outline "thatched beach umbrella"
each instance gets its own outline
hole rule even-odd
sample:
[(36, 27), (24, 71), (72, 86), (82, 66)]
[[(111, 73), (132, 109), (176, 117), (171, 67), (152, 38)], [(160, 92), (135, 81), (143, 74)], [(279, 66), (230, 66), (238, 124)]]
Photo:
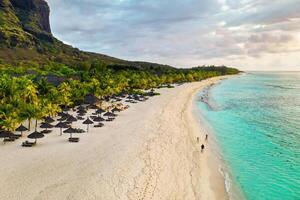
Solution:
[(92, 121), (88, 118), (82, 123), (87, 125), (87, 133), (89, 130), (89, 125), (94, 123), (92, 122), (94, 121)]
[(62, 135), (62, 129), (65, 128), (69, 128), (70, 126), (63, 122), (60, 122), (54, 126), (57, 128), (60, 128), (60, 135)]
[(14, 140), (19, 138), (19, 137), (11, 132), (9, 131), (4, 130), (0, 130), (0, 138), (3, 138), (3, 141), (4, 143), (8, 141), (10, 142), (12, 141), (16, 141)]
[(66, 120), (68, 122), (74, 122), (78, 120), (74, 117), (74, 116), (70, 115)]
[(101, 114), (106, 112), (104, 109), (100, 108), (96, 110), (96, 114)]
[(77, 113), (79, 117), (80, 116), (82, 117), (87, 114), (85, 113)]
[(110, 111), (115, 112), (121, 112), (121, 109), (114, 107), (116, 108), (114, 108)]
[(84, 99), (84, 104), (87, 104), (94, 105), (100, 102), (100, 99), (94, 95), (93, 94), (89, 94), (85, 96)]
[(42, 131), (43, 134), (47, 134), (53, 131), (47, 129), (49, 129), (55, 127), (49, 123), (43, 122), (40, 127), (41, 128), (45, 129), (46, 130)]
[(96, 106), (98, 105), (92, 104), (87, 107), (90, 109), (98, 109), (100, 107)]
[(10, 138), (11, 136), (15, 136), (14, 135), (12, 132), (4, 130), (0, 130), (0, 138), (5, 138), (3, 139), (7, 138)]
[(70, 138), (72, 138), (72, 134), (74, 133), (78, 133), (77, 132), (74, 128), (70, 127), (62, 132), (67, 133), (71, 134), (70, 135)]
[(58, 121), (65, 121), (69, 116), (70, 118), (70, 114), (62, 112), (60, 116), (62, 117), (58, 119), (56, 120)]
[(111, 112), (107, 112), (102, 116), (111, 117), (115, 117), (117, 115)]
[(21, 137), (24, 131), (28, 131), (28, 129), (24, 126), (23, 125), (22, 123), (16, 130), (16, 131), (21, 132)]
[(105, 120), (105, 119), (99, 116), (97, 118), (96, 116), (93, 120), (93, 121), (98, 122), (106, 121)]
[(43, 123), (42, 123), (40, 127), (41, 128), (48, 130), (46, 129), (50, 128), (53, 128), (54, 126), (49, 123), (45, 123), (47, 122)]
[(78, 110), (77, 113), (84, 113), (84, 114), (88, 112), (85, 110)]
[(81, 105), (77, 107), (77, 110), (86, 110), (86, 107), (82, 105)]
[(62, 118), (58, 118), (57, 121), (64, 121), (68, 118), (64, 117), (60, 117)]
[(41, 133), (37, 131), (34, 132), (27, 136), (27, 137), (31, 139), (35, 139), (35, 143), (38, 141), (36, 140), (44, 137), (44, 134)]
[(53, 123), (55, 120), (49, 116), (48, 116), (44, 118), (44, 121), (47, 123)]
[(84, 110), (85, 111), (80, 111), (82, 110), (78, 111), (77, 110), (77, 114), (81, 116), (83, 116), (88, 112)]

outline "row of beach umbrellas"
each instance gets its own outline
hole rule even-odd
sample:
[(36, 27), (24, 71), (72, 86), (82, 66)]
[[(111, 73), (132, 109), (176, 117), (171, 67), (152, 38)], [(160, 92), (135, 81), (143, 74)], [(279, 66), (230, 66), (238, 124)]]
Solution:
[[(47, 130), (55, 127), (56, 128), (60, 128), (60, 135), (62, 135), (62, 133), (69, 133), (71, 139), (73, 133), (80, 133), (84, 132), (84, 131), (80, 129), (72, 128), (71, 123), (76, 122), (78, 119), (68, 113), (63, 112), (59, 113), (60, 118), (56, 120), (59, 122), (55, 125), (50, 124), (56, 121), (55, 120), (49, 116), (44, 118), (44, 122), (41, 123), (40, 128), (44, 129), (46, 129), (40, 132), (36, 130), (32, 133), (27, 136), (28, 138), (33, 139), (37, 142), (37, 139), (43, 138), (45, 135), (43, 134), (47, 134), (51, 132), (51, 130)], [(89, 126), (95, 122), (98, 122), (98, 125), (95, 125), (95, 127), (102, 127), (104, 124), (100, 122), (107, 121), (103, 118), (104, 117), (113, 118), (117, 116), (114, 112), (119, 112), (122, 110), (118, 108), (113, 108), (110, 113), (105, 110), (96, 106), (90, 105), (88, 108), (92, 108), (96, 109), (95, 113), (92, 113), (98, 116), (94, 116), (88, 117), (81, 123), (87, 125), (87, 133), (89, 130)], [(15, 137), (17, 136), (22, 137), (23, 133), (24, 132), (29, 130), (22, 124), (16, 129), (16, 131), (21, 133), (20, 135), (16, 135), (9, 131), (0, 130), (0, 138), (10, 138)], [(80, 116), (84, 116), (87, 112), (87, 107), (86, 107), (81, 105), (77, 107), (77, 109), (76, 113)], [(63, 132), (63, 129), (67, 129), (65, 130)], [(101, 116), (102, 114), (104, 116), (102, 117)], [(67, 109), (64, 110), (67, 111)]]

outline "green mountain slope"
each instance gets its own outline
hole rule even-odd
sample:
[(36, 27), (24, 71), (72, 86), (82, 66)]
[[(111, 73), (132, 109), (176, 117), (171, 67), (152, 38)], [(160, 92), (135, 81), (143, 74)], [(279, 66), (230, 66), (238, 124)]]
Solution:
[(15, 65), (25, 62), (35, 62), (41, 64), (45, 64), (49, 62), (63, 63), (64, 64), (73, 66), (84, 67), (96, 61), (104, 62), (105, 64), (118, 66), (118, 65), (130, 67), (143, 68), (164, 67), (168, 68), (170, 67), (152, 63), (140, 62), (131, 62), (123, 60), (100, 54), (84, 52), (63, 43), (57, 39), (52, 35), (49, 20), (49, 14), (50, 10), (48, 4), (43, 0), (0, 0), (0, 58), (3, 63), (7, 63)]

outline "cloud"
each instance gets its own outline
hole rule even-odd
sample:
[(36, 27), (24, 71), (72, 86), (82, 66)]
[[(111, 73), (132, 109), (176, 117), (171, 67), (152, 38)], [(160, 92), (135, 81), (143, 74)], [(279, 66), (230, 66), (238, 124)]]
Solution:
[(58, 38), (83, 50), (93, 51), (131, 60), (143, 60), (163, 63), (181, 67), (188, 67), (199, 64), (233, 64), (243, 69), (250, 69), (253, 65), (262, 66), (262, 69), (270, 69), (270, 65), (263, 67), (262, 63), (267, 64), (271, 56), (279, 55), (292, 56), (289, 60), (289, 66), (300, 67), (300, 61), (295, 54), (300, 53), (300, 0), (273, 0), (271, 4), (269, 0), (243, 0), (239, 1), (233, 0), (167, 0), (161, 1), (155, 0), (48, 0), (51, 10), (51, 23), (54, 34)]

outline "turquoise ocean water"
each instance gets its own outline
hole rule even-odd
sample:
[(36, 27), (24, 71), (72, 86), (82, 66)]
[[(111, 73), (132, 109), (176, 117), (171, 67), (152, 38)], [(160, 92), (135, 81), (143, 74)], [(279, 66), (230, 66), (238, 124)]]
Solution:
[[(219, 148), (222, 159), (231, 183), (231, 194), (233, 187), (240, 192), (245, 200), (300, 200), (300, 72), (264, 73), (252, 73), (245, 74), (225, 80), (199, 93), (197, 104), (202, 117), (214, 137)], [(240, 196), (232, 195), (232, 199), (238, 199), (243, 198)]]

